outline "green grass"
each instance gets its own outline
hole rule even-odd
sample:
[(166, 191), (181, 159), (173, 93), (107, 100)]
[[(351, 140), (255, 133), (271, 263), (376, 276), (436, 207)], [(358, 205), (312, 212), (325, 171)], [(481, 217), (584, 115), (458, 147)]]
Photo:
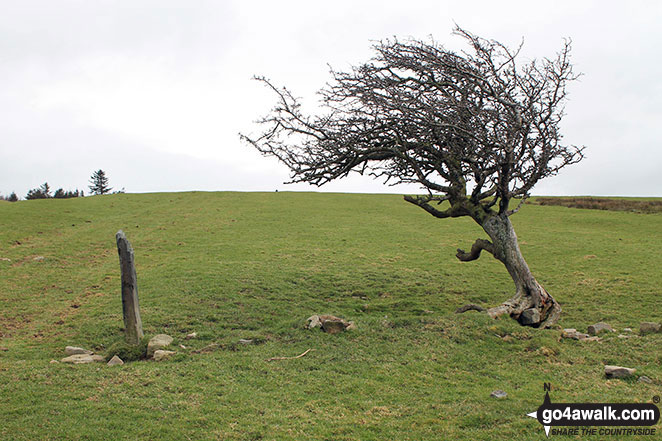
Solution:
[[(520, 327), (511, 319), (491, 320), (482, 313), (453, 314), (454, 309), (467, 303), (495, 305), (509, 297), (513, 286), (503, 265), (488, 256), (467, 264), (457, 261), (454, 250), (486, 235), (468, 219), (438, 220), (394, 195), (280, 193), (218, 193), (126, 194), (88, 198), (0, 203), (0, 260), (0, 284), (0, 440), (86, 440), (107, 439), (330, 440), (545, 439), (541, 425), (524, 415), (542, 404), (544, 382), (551, 382), (553, 402), (650, 402), (662, 383), (662, 334), (620, 340), (612, 334), (600, 342), (559, 341), (560, 330), (543, 331)], [(662, 253), (662, 215), (527, 205), (512, 218), (524, 253), (536, 277), (565, 308), (560, 325), (585, 330), (589, 324), (605, 320), (617, 329), (636, 328), (641, 321), (662, 321)], [(184, 346), (172, 360), (162, 362), (136, 361), (123, 366), (50, 364), (50, 359), (62, 359), (65, 345), (80, 345), (102, 353), (122, 338), (119, 264), (113, 235), (122, 228), (135, 248), (142, 320), (146, 334), (168, 333)], [(336, 336), (302, 329), (306, 317), (323, 312), (355, 321), (359, 329)], [(626, 365), (656, 380), (654, 384), (603, 379), (603, 364)], [(299, 359), (267, 362), (270, 357), (298, 355), (310, 348), (314, 350)], [(497, 388), (509, 393), (503, 401), (488, 397)], [(219, 350), (198, 354), (192, 352), (216, 342)], [(254, 338), (259, 345), (236, 345), (239, 338)], [(198, 332), (196, 340), (183, 340), (186, 333)]]

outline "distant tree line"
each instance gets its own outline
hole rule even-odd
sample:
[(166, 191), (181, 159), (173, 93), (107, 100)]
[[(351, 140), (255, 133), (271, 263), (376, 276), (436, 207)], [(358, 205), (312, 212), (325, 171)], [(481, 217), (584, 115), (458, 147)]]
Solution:
[(8, 196), (4, 196), (0, 195), (0, 200), (8, 201), (10, 202), (14, 202), (18, 201), (18, 198), (15, 192), (13, 192)]
[[(63, 199), (80, 197), (84, 197), (84, 191), (77, 189), (73, 191), (67, 190), (60, 188), (51, 194), (50, 185), (46, 182), (39, 187), (29, 190), (25, 198), (26, 200), (56, 198), (57, 199)], [(100, 169), (94, 172), (91, 177), (89, 187), (91, 194), (98, 195), (106, 194), (111, 192), (112, 188), (108, 186), (109, 181), (104, 171)], [(8, 196), (4, 196), (0, 195), (0, 200), (15, 202), (20, 200), (14, 191)], [(124, 189), (114, 192), (115, 193), (124, 193)]]
[(61, 188), (57, 189), (51, 196), (51, 192), (49, 184), (46, 182), (37, 188), (29, 190), (26, 196), (26, 200), (39, 199), (55, 198), (62, 199), (78, 197), (83, 197), (84, 195), (83, 191), (77, 189), (74, 191), (66, 191)]

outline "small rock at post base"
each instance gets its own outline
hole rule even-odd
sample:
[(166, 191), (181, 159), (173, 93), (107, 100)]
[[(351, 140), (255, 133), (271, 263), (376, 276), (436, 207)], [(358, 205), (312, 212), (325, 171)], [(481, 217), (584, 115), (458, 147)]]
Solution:
[(105, 361), (103, 357), (99, 355), (81, 354), (76, 354), (68, 356), (62, 359), (61, 362), (65, 363), (82, 364), (88, 363)]
[(124, 364), (123, 360), (121, 360), (121, 358), (116, 355), (115, 355), (108, 361), (107, 365), (109, 366), (122, 365)]
[(89, 350), (85, 350), (84, 348), (71, 346), (66, 346), (65, 349), (65, 354), (68, 355), (82, 354), (91, 355), (93, 354), (93, 352)]
[(154, 362), (155, 361), (161, 361), (175, 354), (175, 352), (174, 351), (160, 350), (156, 350), (153, 355)]
[(152, 357), (157, 350), (164, 348), (168, 346), (172, 343), (173, 339), (172, 337), (166, 334), (158, 334), (151, 338), (148, 344), (147, 351), (147, 356), (148, 358)]
[(649, 377), (645, 376), (641, 376), (638, 378), (638, 382), (646, 383), (648, 384), (652, 384), (653, 382)]
[(597, 335), (602, 332), (614, 332), (614, 330), (609, 324), (602, 322), (600, 322), (593, 325), (588, 326), (588, 334), (593, 336)]
[(618, 366), (610, 365), (604, 365), (604, 371), (606, 378), (627, 378), (633, 375), (636, 371), (636, 369)]

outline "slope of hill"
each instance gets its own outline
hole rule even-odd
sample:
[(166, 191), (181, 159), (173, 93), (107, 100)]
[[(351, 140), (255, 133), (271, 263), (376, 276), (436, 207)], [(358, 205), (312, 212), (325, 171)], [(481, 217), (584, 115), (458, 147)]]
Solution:
[[(604, 320), (619, 331), (592, 343), (560, 339), (561, 330), (524, 329), (508, 318), (494, 321), (479, 313), (453, 314), (456, 308), (470, 302), (490, 306), (507, 299), (513, 286), (505, 269), (489, 255), (468, 264), (454, 259), (455, 249), (486, 235), (468, 219), (437, 220), (394, 195), (291, 193), (198, 193), (128, 194), (60, 200), (35, 200), (0, 205), (0, 439), (24, 440), (49, 439), (331, 439), (335, 440), (430, 439), (544, 439), (540, 423), (526, 416), (542, 403), (544, 383), (551, 383), (554, 402), (650, 402), (662, 383), (661, 334), (636, 336), (640, 321), (661, 322), (662, 215), (573, 209), (555, 206), (526, 205), (513, 219), (524, 255), (538, 279), (565, 308), (559, 325), (585, 332), (588, 325)], [(142, 319), (146, 335), (166, 333), (174, 337), (177, 356), (165, 362), (137, 361), (117, 367), (49, 363), (62, 358), (65, 345), (85, 346), (102, 354), (122, 337), (119, 264), (113, 235), (122, 228), (135, 249)], [(356, 322), (357, 330), (336, 335), (302, 329), (307, 316), (328, 313)], [(655, 383), (603, 379), (603, 364), (628, 365)], [(298, 355), (311, 348), (302, 358), (269, 362), (270, 357)], [(489, 397), (496, 388), (508, 392), (504, 400)], [(635, 330), (632, 337), (617, 338), (627, 326)], [(239, 339), (253, 339), (253, 345), (237, 345)], [(196, 339), (183, 339), (190, 332), (197, 332)]]

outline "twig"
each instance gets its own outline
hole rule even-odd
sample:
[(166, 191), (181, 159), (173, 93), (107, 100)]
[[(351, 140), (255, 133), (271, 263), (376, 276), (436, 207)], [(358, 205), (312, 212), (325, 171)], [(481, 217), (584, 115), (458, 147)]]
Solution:
[(282, 360), (297, 359), (302, 357), (308, 354), (309, 352), (313, 350), (312, 348), (307, 350), (301, 354), (297, 356), (291, 357), (274, 357), (270, 358), (267, 360), (268, 362), (273, 361)]

